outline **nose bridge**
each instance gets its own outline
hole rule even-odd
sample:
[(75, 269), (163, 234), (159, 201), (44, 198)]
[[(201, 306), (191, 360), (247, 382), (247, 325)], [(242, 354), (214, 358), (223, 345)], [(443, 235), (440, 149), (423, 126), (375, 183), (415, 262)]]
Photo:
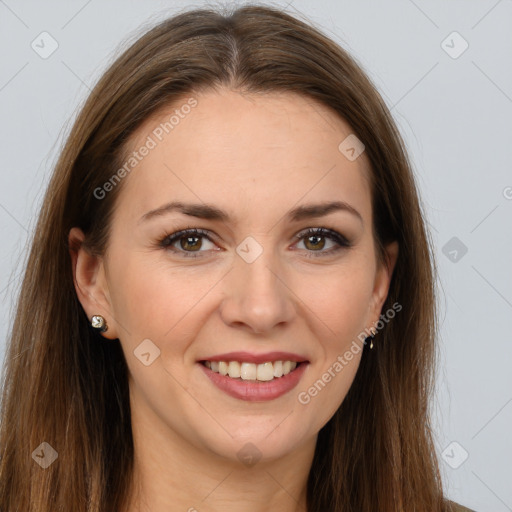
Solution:
[(227, 324), (244, 323), (254, 331), (263, 332), (271, 329), (277, 324), (290, 321), (294, 312), (290, 291), (284, 283), (285, 279), (283, 268), (271, 245), (271, 236), (260, 237), (261, 242), (257, 242), (254, 238), (249, 237), (238, 246), (234, 262), (234, 267), (227, 277), (224, 301), (220, 313)]

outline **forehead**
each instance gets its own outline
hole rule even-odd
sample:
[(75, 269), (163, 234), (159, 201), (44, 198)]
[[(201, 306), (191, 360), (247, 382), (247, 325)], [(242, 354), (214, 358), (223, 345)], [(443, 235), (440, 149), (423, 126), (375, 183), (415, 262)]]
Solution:
[(364, 152), (354, 160), (349, 159), (339, 146), (349, 137), (354, 137), (351, 127), (339, 116), (330, 109), (315, 101), (293, 93), (244, 93), (227, 90), (219, 90), (187, 95), (157, 113), (143, 123), (128, 143), (127, 160), (135, 152), (139, 153), (137, 162), (124, 180), (120, 202), (129, 201), (138, 214), (174, 199), (201, 201), (222, 204), (228, 211), (231, 207), (260, 209), (263, 203), (266, 209), (278, 204), (290, 208), (298, 203), (319, 199), (344, 200), (356, 206), (364, 214), (369, 214), (369, 162)]

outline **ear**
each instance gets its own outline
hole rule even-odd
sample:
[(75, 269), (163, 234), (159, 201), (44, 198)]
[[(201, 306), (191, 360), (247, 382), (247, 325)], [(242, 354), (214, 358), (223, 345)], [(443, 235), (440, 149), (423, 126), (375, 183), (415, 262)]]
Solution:
[(382, 307), (387, 297), (393, 273), (397, 260), (399, 248), (397, 241), (393, 241), (385, 247), (385, 261), (379, 264), (375, 277), (374, 286), (370, 308), (370, 313), (371, 325), (374, 326), (380, 318)]
[(68, 238), (74, 284), (78, 298), (86, 314), (90, 321), (94, 315), (100, 315), (104, 317), (107, 323), (108, 330), (100, 334), (107, 339), (117, 339), (117, 329), (112, 312), (111, 303), (106, 279), (103, 259), (90, 253), (83, 245), (85, 236), (79, 228), (74, 227), (70, 230)]

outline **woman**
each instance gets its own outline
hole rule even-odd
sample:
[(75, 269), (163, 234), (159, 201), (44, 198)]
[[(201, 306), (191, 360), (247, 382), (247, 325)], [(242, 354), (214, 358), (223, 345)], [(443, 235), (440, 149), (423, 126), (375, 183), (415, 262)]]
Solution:
[(193, 10), (170, 18), (147, 33), (121, 55), (96, 85), (72, 129), (50, 182), (33, 240), (6, 359), (1, 423), (0, 506), (1, 511), (230, 511), (440, 511), (468, 510), (445, 499), (433, 442), (428, 406), (433, 383), (436, 325), (434, 277), (435, 267), (411, 168), (397, 128), (374, 86), (346, 52), (311, 26), (271, 7), (245, 6), (226, 16), (211, 10)]

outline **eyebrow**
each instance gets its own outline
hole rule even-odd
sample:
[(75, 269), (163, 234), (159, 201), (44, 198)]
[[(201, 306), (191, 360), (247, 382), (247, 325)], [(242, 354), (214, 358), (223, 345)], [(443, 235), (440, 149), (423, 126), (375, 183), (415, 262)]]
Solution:
[[(162, 216), (175, 211), (188, 216), (204, 219), (226, 222), (230, 222), (230, 217), (228, 213), (212, 205), (207, 204), (189, 203), (174, 201), (146, 213), (139, 219), (139, 223), (147, 221), (154, 218)], [(302, 205), (297, 207), (289, 211), (285, 216), (291, 221), (298, 221), (311, 218), (321, 217), (337, 211), (345, 211), (350, 213), (357, 217), (363, 224), (363, 219), (360, 213), (351, 205), (343, 201), (324, 202), (326, 203)]]

